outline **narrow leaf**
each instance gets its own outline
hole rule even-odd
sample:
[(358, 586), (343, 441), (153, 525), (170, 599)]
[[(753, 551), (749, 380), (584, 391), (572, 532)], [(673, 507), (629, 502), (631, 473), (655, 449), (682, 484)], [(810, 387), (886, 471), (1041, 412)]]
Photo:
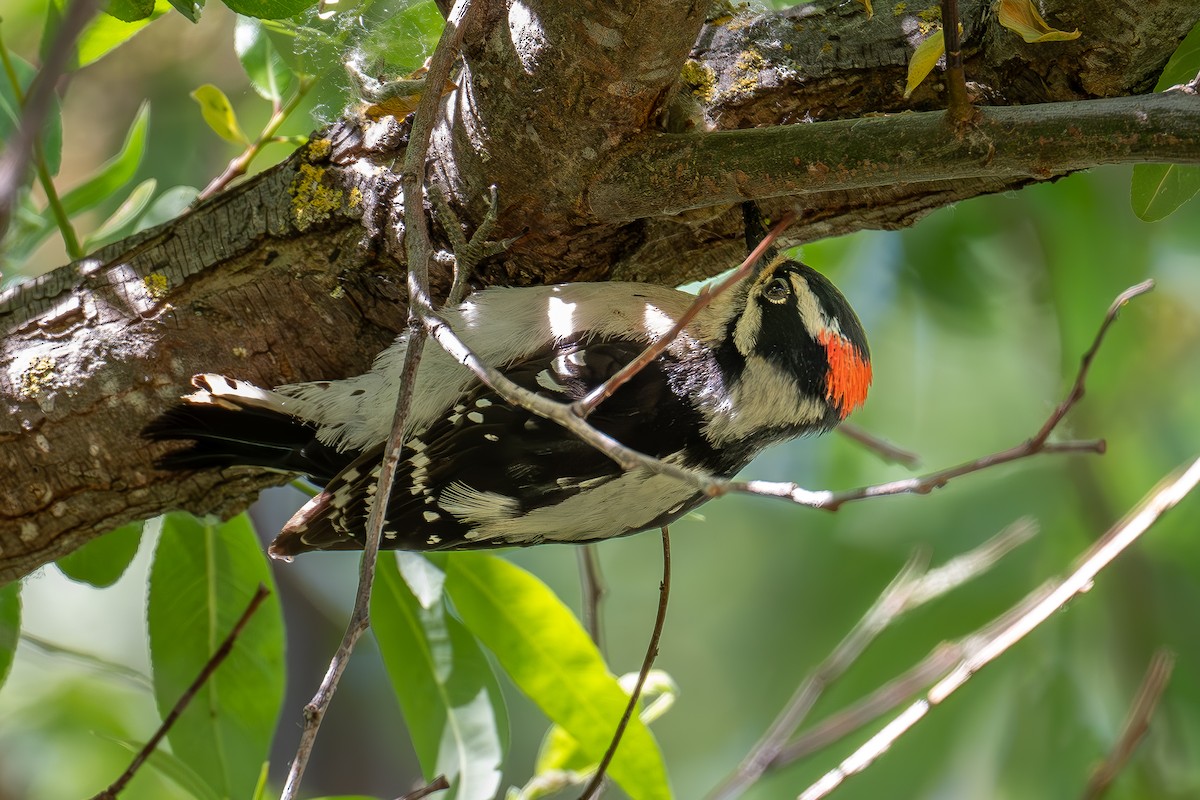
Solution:
[(116, 193), (133, 178), (145, 152), (149, 120), (149, 103), (143, 103), (133, 121), (120, 151), (100, 168), (95, 175), (63, 196), (62, 203), (68, 214), (73, 215), (93, 208)]
[[(151, 569), (147, 613), (155, 696), (160, 712), (165, 714), (189, 686), (244, 610), (260, 582), (273, 589), (271, 575), (249, 519), (243, 515), (222, 524), (198, 520), (186, 514), (167, 515)], [(168, 734), (172, 752), (211, 785), (222, 797), (250, 797), (269, 748), (284, 692), (283, 627), (278, 598), (273, 594), (264, 602), (234, 644), (229, 656), (201, 688)]]
[(161, 224), (171, 220), (183, 214), (195, 200), (200, 190), (194, 187), (181, 185), (172, 187), (166, 190), (157, 198), (153, 202), (147, 210), (140, 218), (134, 228), (135, 233)]
[(234, 144), (247, 146), (251, 143), (239, 126), (234, 109), (227, 97), (219, 88), (211, 84), (204, 84), (189, 94), (199, 104), (203, 118), (212, 130), (224, 139)]
[(136, 554), (141, 541), (143, 523), (136, 521), (92, 540), (73, 552), (59, 559), (56, 563), (60, 571), (70, 579), (100, 588), (112, 585), (121, 577)]
[(909, 62), (906, 85), (904, 96), (909, 97), (916, 88), (922, 83), (945, 53), (945, 41), (941, 28), (935, 32), (931, 34), (915, 48)]
[[(160, 746), (151, 753), (146, 763), (187, 793), (193, 800), (222, 800), (221, 796), (200, 776), (185, 763), (176, 757), (172, 753)], [(120, 739), (112, 739), (133, 754), (140, 752), (144, 744)]]
[(20, 581), (12, 581), (0, 587), (0, 687), (4, 683), (12, 664), (19, 639), (21, 606), (20, 599)]
[(265, 99), (279, 104), (291, 80), (291, 73), (259, 19), (239, 15), (235, 28), (235, 50), (256, 92)]
[[(542, 709), (545, 714), (575, 738), (587, 760), (600, 762), (628, 700), (585, 631), (567, 607), (537, 578), (500, 558), (482, 553), (455, 553), (447, 560), (446, 589), (468, 628), (493, 652), (516, 685)], [(661, 753), (650, 731), (635, 716), (629, 724), (608, 772), (633, 800), (657, 800), (671, 797)]]
[(490, 800), (499, 789), (507, 726), (507, 721), (497, 679), (481, 647), (462, 624), (447, 614), (440, 601), (424, 609), (403, 579), (394, 558), (381, 556), (371, 606), (372, 626), (427, 781), (439, 774), (447, 776), (455, 800)]
[(1131, 204), (1136, 216), (1147, 222), (1155, 222), (1168, 216), (1200, 191), (1200, 167), (1171, 164), (1139, 164), (1134, 167), (1131, 185)]
[(1071, 32), (1065, 32), (1050, 27), (1041, 16), (1031, 0), (1000, 0), (998, 18), (1001, 25), (1017, 33), (1028, 43), (1035, 43), (1073, 40), (1082, 35), (1078, 29)]
[(92, 250), (107, 243), (122, 238), (130, 233), (149, 205), (158, 182), (151, 178), (138, 184), (116, 210), (93, 232), (85, 238), (85, 250)]

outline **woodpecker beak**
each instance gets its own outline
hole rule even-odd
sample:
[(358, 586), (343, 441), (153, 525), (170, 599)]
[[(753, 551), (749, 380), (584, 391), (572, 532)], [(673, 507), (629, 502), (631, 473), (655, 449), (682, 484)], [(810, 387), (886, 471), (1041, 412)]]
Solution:
[(865, 402), (869, 385), (872, 379), (872, 369), (869, 360), (865, 359), (854, 344), (842, 336), (827, 330), (820, 336), (820, 342), (825, 350), (829, 366), (826, 382), (826, 400), (839, 409), (840, 418), (844, 420), (854, 410)]

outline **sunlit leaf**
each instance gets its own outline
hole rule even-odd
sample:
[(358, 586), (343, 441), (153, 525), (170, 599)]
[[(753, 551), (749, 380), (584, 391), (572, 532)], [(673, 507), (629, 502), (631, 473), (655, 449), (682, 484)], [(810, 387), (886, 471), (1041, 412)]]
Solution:
[(219, 88), (211, 84), (204, 84), (190, 93), (191, 97), (199, 104), (204, 120), (214, 132), (231, 143), (246, 146), (250, 144), (249, 140), (242, 131), (237, 120), (235, 111), (227, 97)]
[(102, 588), (112, 585), (121, 577), (136, 554), (141, 541), (143, 522), (134, 522), (96, 538), (69, 554), (60, 558), (56, 563), (60, 571), (70, 579)]
[(442, 773), (454, 788), (456, 800), (490, 800), (499, 788), (508, 725), (497, 680), (479, 644), (460, 622), (447, 614), (441, 601), (424, 609), (399, 573), (394, 557), (381, 557), (371, 604), (372, 626), (427, 781)]
[[(571, 611), (539, 579), (498, 557), (479, 553), (455, 553), (447, 562), (446, 589), (468, 628), (492, 651), (516, 685), (538, 705), (549, 718), (574, 736), (586, 757), (598, 763), (605, 752), (628, 699), (604, 663), (602, 657)], [(636, 717), (630, 722), (608, 772), (633, 800), (650, 800), (670, 797), (665, 768), (656, 740)]]
[(261, 96), (276, 103), (280, 102), (291, 80), (292, 74), (260, 20), (239, 15), (235, 28), (235, 50), (256, 92)]
[(1028, 43), (1035, 43), (1073, 40), (1082, 35), (1078, 29), (1071, 32), (1065, 32), (1050, 27), (1041, 16), (1031, 0), (1000, 0), (998, 18), (1001, 25), (1017, 33)]
[(293, 16), (316, 4), (319, 0), (222, 0), (227, 7), (238, 13), (246, 16), (264, 19), (281, 19)]
[(84, 29), (77, 42), (74, 67), (80, 68), (91, 64), (113, 51), (126, 42), (152, 22), (165, 14), (170, 8), (169, 0), (157, 0), (153, 5), (150, 14), (129, 23), (110, 15), (97, 15)]
[(154, 10), (154, 0), (108, 0), (104, 12), (122, 22), (134, 22), (148, 18)]
[[(271, 575), (252, 526), (245, 514), (224, 523), (198, 520), (182, 513), (167, 515), (151, 569), (147, 613), (155, 696), (160, 712), (166, 714), (193, 680), (245, 609), (260, 582), (272, 588)], [(249, 622), (226, 659), (193, 698), (168, 735), (173, 754), (206, 779), (222, 797), (250, 797), (268, 752), (284, 692), (283, 629), (279, 600), (272, 593)]]
[(115, 194), (133, 178), (145, 152), (150, 111), (149, 103), (143, 103), (134, 119), (119, 153), (100, 167), (94, 175), (79, 186), (62, 196), (62, 204), (70, 216), (93, 208)]
[(20, 614), (21, 610), (20, 597), (20, 581), (11, 581), (0, 588), (0, 687), (4, 683), (12, 664), (20, 634)]
[(929, 74), (945, 52), (945, 41), (941, 28), (930, 35), (916, 47), (909, 61), (905, 94), (907, 99)]

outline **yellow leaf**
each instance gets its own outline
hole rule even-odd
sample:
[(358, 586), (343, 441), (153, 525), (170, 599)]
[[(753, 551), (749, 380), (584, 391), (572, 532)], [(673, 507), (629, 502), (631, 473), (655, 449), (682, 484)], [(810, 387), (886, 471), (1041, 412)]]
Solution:
[(864, 7), (867, 15), (867, 19), (870, 20), (873, 16), (873, 11), (872, 4), (871, 0), (858, 0)]
[(908, 98), (928, 75), (945, 52), (945, 40), (940, 28), (916, 47), (910, 60), (904, 97)]
[(212, 130), (224, 139), (234, 144), (249, 146), (250, 142), (239, 126), (232, 105), (224, 93), (217, 87), (211, 84), (204, 84), (189, 94), (200, 106), (203, 117)]
[(1000, 0), (999, 12), (998, 16), (1000, 24), (1022, 36), (1027, 43), (1036, 43), (1054, 41), (1064, 41), (1076, 39), (1081, 35), (1078, 29), (1071, 32), (1066, 32), (1050, 28), (1041, 16), (1031, 0)]

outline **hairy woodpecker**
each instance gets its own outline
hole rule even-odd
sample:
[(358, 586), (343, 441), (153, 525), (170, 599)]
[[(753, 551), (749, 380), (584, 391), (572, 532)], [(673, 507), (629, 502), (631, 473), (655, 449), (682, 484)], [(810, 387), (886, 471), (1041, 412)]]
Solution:
[[(859, 320), (839, 290), (815, 269), (778, 257), (703, 309), (660, 356), (597, 408), (589, 420), (597, 429), (644, 454), (720, 476), (732, 476), (771, 443), (833, 428), (864, 401), (871, 376), (869, 349)], [(505, 402), (441, 349), (431, 345), (420, 362), (406, 441), (386, 517), (382, 547), (421, 550), (468, 549), (601, 540), (667, 525), (707, 499), (693, 485), (640, 469), (624, 472), (610, 459), (556, 424)], [(205, 373), (192, 379), (198, 390), (149, 425), (143, 434), (153, 440), (192, 440), (190, 447), (170, 451), (157, 462), (165, 469), (195, 469), (246, 465), (303, 474), (323, 488), (286, 525), (269, 550), (280, 559), (310, 550), (360, 548), (391, 423), (406, 343), (403, 335), (378, 357), (371, 372), (343, 380), (294, 384), (267, 390), (227, 377)], [(637, 356), (647, 344), (663, 336), (695, 299), (686, 293), (653, 285), (613, 282), (480, 290), (443, 314), (467, 345), (520, 386), (566, 403), (581, 398)]]

